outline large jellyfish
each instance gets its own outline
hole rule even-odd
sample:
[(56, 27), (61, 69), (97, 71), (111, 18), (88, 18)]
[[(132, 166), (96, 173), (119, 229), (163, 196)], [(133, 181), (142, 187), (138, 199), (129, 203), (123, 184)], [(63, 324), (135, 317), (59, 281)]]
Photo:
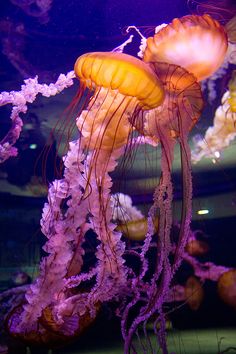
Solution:
[(191, 73), (194, 74), (198, 81), (200, 81), (210, 76), (220, 67), (224, 60), (228, 45), (228, 41), (226, 32), (220, 23), (207, 14), (202, 16), (192, 15), (185, 16), (179, 19), (175, 19), (168, 25), (163, 28), (152, 37), (147, 39), (147, 46), (144, 52), (143, 60), (147, 62), (165, 62), (179, 65)]
[[(122, 154), (133, 128), (129, 121), (133, 121), (135, 116), (160, 105), (164, 98), (163, 85), (152, 70), (146, 63), (125, 54), (109, 53), (88, 53), (78, 58), (75, 65), (75, 73), (81, 84), (79, 97), (85, 92), (85, 97), (81, 104), (81, 112), (76, 121), (81, 133), (79, 140), (70, 144), (70, 150), (64, 160), (65, 170), (63, 179), (54, 181), (49, 190), (48, 201), (44, 207), (41, 223), (42, 230), (48, 240), (43, 249), (49, 254), (41, 262), (39, 275), (26, 293), (24, 303), (14, 309), (8, 318), (8, 329), (11, 334), (26, 341), (41, 344), (58, 343), (58, 334), (62, 341), (69, 339), (86, 327), (96, 315), (100, 304), (120, 296), (128, 291), (127, 282), (128, 271), (122, 258), (125, 248), (120, 232), (114, 231), (115, 226), (111, 221), (112, 215), (110, 193), (112, 182), (109, 174), (117, 164), (117, 160)], [(97, 236), (96, 262), (87, 269), (83, 268), (84, 254), (83, 244), (86, 233), (90, 228)]]
[[(174, 19), (172, 23), (164, 27), (152, 37), (148, 38), (143, 56), (144, 61), (149, 62), (151, 67), (163, 84), (165, 92), (165, 100), (161, 106), (147, 112), (141, 117), (135, 117), (134, 126), (146, 136), (152, 137), (154, 141), (159, 140), (161, 147), (161, 176), (159, 184), (154, 193), (154, 202), (149, 212), (149, 226), (141, 256), (143, 266), (140, 275), (142, 285), (124, 311), (122, 325), (122, 329), (125, 340), (125, 352), (129, 353), (132, 343), (132, 339), (139, 326), (147, 321), (155, 314), (160, 325), (160, 330), (158, 334), (159, 342), (164, 354), (168, 352), (165, 339), (165, 317), (163, 306), (174, 275), (181, 263), (190, 231), (192, 190), (191, 169), (191, 153), (187, 142), (188, 134), (199, 118), (203, 107), (203, 101), (199, 81), (211, 75), (222, 64), (227, 48), (227, 37), (223, 27), (209, 16), (186, 16), (180, 19)], [(182, 168), (183, 190), (182, 215), (178, 243), (174, 250), (174, 257), (170, 234), (172, 222), (172, 207), (173, 191), (171, 175), (175, 142), (179, 142)], [(153, 221), (159, 212), (159, 225), (157, 243), (157, 257), (155, 269), (151, 281), (147, 282), (147, 275), (149, 268), (147, 264), (147, 255), (153, 231)], [(136, 317), (132, 314), (136, 310)], [(157, 332), (155, 324), (153, 329)]]

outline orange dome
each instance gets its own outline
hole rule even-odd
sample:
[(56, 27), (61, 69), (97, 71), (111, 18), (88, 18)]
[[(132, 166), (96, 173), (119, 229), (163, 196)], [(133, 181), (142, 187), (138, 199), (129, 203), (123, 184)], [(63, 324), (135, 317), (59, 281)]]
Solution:
[(166, 62), (182, 66), (188, 71), (194, 74), (199, 81), (205, 79), (213, 74), (223, 63), (227, 49), (228, 41), (226, 33), (223, 27), (215, 20), (208, 15), (198, 16), (194, 15), (190, 15), (179, 19), (174, 19), (170, 24), (163, 28), (157, 33), (154, 36), (147, 39), (147, 46), (144, 52), (144, 61), (149, 62)]
[(187, 281), (185, 285), (185, 293), (187, 302), (190, 308), (195, 311), (199, 308), (203, 300), (204, 296), (204, 291), (202, 285), (198, 279), (194, 276), (190, 276)]
[(160, 105), (164, 98), (164, 92), (161, 83), (151, 69), (144, 63), (140, 60), (124, 53), (110, 52), (94, 52), (90, 53), (86, 53), (78, 58), (75, 64), (74, 69), (76, 76), (90, 88), (94, 85), (97, 87), (103, 87), (114, 90), (117, 90), (125, 96), (131, 96), (136, 97), (142, 109), (151, 109)]
[(222, 300), (227, 304), (231, 306), (235, 309), (236, 309), (236, 269), (232, 269), (222, 274), (218, 281), (217, 287), (218, 289), (218, 293)]

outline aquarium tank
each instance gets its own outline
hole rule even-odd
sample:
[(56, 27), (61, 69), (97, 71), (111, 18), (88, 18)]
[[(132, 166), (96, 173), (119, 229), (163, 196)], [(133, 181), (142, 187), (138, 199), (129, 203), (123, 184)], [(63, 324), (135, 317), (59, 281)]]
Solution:
[(1, 2), (0, 29), (0, 98), (1, 114), (0, 137), (0, 226), (0, 353), (9, 354), (77, 354), (81, 353), (170, 354), (216, 354), (236, 352), (236, 244), (234, 232), (236, 224), (236, 157), (235, 151), (236, 123), (236, 3), (232, 0), (147, 0), (131, 1), (106, 0), (69, 1), (43, 0), (6, 0)]

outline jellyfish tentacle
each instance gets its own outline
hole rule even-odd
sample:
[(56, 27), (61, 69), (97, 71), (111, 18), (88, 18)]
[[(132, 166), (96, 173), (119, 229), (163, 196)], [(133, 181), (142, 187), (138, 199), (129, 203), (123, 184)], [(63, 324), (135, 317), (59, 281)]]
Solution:
[[(151, 106), (160, 102), (163, 94), (160, 87), (158, 89), (158, 80), (153, 74), (151, 69), (146, 65), (136, 59), (120, 53), (90, 53), (78, 59), (75, 65), (75, 70), (77, 74), (81, 79), (99, 86), (103, 80), (105, 87), (99, 87), (99, 91), (96, 99), (92, 98), (86, 113), (77, 120), (77, 124), (81, 130), (86, 145), (89, 150), (94, 150), (87, 160), (87, 178), (93, 191), (89, 196), (89, 210), (92, 215), (91, 222), (101, 244), (97, 248), (97, 256), (99, 264), (96, 285), (89, 295), (91, 302), (93, 297), (107, 298), (107, 296), (112, 296), (116, 288), (115, 284), (117, 273), (119, 275), (121, 286), (126, 277), (120, 274), (127, 273), (122, 265), (124, 262), (121, 257), (124, 250), (122, 245), (118, 246), (120, 238), (120, 234), (113, 233), (114, 228), (109, 221), (111, 217), (109, 209), (110, 202), (109, 197), (111, 182), (108, 172), (112, 170), (116, 164), (116, 157), (119, 148), (126, 144), (131, 128), (128, 118), (131, 116), (130, 112), (135, 111), (138, 104), (142, 107)], [(107, 283), (107, 293), (102, 295), (102, 284)], [(139, 80), (132, 80), (140, 73), (144, 81), (144, 84)], [(104, 70), (106, 61), (109, 63), (109, 71), (110, 75)], [(143, 91), (143, 87), (148, 87), (149, 94)], [(127, 88), (132, 81), (136, 82), (131, 88)], [(94, 200), (99, 200), (99, 206), (95, 206)], [(111, 264), (110, 261), (111, 257), (115, 258)], [(117, 71), (122, 75), (117, 77)], [(116, 59), (120, 66), (117, 68)], [(128, 97), (123, 96), (129, 92)], [(137, 65), (134, 70), (133, 64)], [(127, 67), (124, 65), (127, 61)]]
[(19, 137), (23, 126), (23, 122), (20, 116), (21, 113), (26, 113), (28, 108), (27, 105), (29, 103), (33, 103), (39, 93), (46, 97), (54, 96), (62, 91), (67, 88), (73, 85), (73, 80), (75, 77), (74, 71), (69, 71), (66, 75), (60, 74), (56, 82), (49, 85), (45, 84), (39, 84), (37, 75), (34, 79), (28, 79), (24, 80), (24, 85), (22, 85), (20, 91), (2, 92), (0, 95), (0, 107), (8, 104), (12, 104), (12, 111), (10, 117), (11, 121), (11, 125), (10, 129), (6, 135), (0, 142), (0, 164), (9, 158), (9, 157), (17, 155), (17, 149), (13, 145), (15, 144)]
[[(140, 293), (137, 294), (127, 307), (124, 312), (122, 320), (122, 329), (125, 340), (125, 353), (129, 353), (133, 336), (139, 325), (150, 318), (150, 316), (157, 312), (158, 312), (161, 317), (162, 311), (162, 306), (168, 291), (171, 279), (171, 270), (169, 256), (171, 250), (170, 235), (170, 231), (172, 223), (172, 210), (171, 206), (173, 195), (171, 177), (171, 169), (173, 158), (173, 151), (175, 142), (172, 138), (170, 143), (166, 137), (165, 129), (158, 126), (159, 138), (162, 145), (162, 156), (161, 160), (162, 174), (159, 184), (154, 193), (154, 203), (149, 212), (148, 220), (152, 225), (155, 218), (157, 210), (159, 210), (159, 225), (157, 245), (158, 251), (158, 259), (156, 259), (156, 269), (153, 277), (147, 289), (147, 295), (145, 298), (145, 303), (140, 309), (139, 313), (130, 326), (129, 329), (126, 328), (130, 309), (140, 301)], [(167, 353), (166, 342), (163, 340), (159, 342), (164, 354)], [(162, 332), (164, 331), (163, 324), (161, 321)], [(144, 276), (145, 272), (143, 271), (140, 275)], [(159, 286), (157, 284), (159, 280)]]
[[(128, 322), (127, 318), (132, 307), (136, 306), (141, 299), (145, 303), (139, 306), (138, 314), (127, 331), (127, 336), (126, 351), (130, 348), (133, 335), (138, 327), (142, 322), (147, 320), (154, 314), (158, 315), (158, 319), (160, 324), (160, 330), (158, 333), (159, 344), (162, 349), (163, 353), (167, 353), (167, 348), (164, 333), (165, 333), (163, 304), (167, 299), (167, 294), (174, 275), (181, 261), (183, 252), (183, 248), (188, 236), (189, 225), (191, 212), (191, 195), (192, 191), (191, 182), (191, 171), (189, 161), (189, 150), (187, 144), (187, 135), (199, 117), (202, 109), (203, 103), (200, 87), (193, 74), (188, 73), (185, 69), (173, 64), (163, 63), (151, 63), (150, 65), (153, 69), (163, 84), (165, 91), (165, 99), (161, 106), (147, 112), (144, 116), (144, 122), (141, 121), (139, 116), (134, 122), (145, 135), (156, 138), (160, 142), (161, 148), (161, 175), (159, 184), (154, 193), (154, 202), (149, 212), (149, 224), (155, 215), (159, 210), (159, 223), (157, 245), (157, 260), (154, 272), (150, 283), (141, 282), (139, 292), (125, 313), (126, 319), (122, 322), (126, 326)], [(183, 163), (183, 178), (184, 182), (183, 191), (183, 197), (187, 199), (183, 204), (183, 208), (190, 208), (183, 213), (181, 227), (179, 245), (174, 261), (169, 260), (172, 249), (170, 237), (170, 233), (172, 224), (172, 203), (173, 195), (171, 173), (173, 159), (174, 147), (177, 140), (180, 145), (181, 156)], [(142, 286), (146, 287), (147, 294), (144, 300), (141, 296)], [(145, 274), (147, 267), (147, 262), (142, 255), (144, 269), (142, 274)], [(145, 244), (145, 247), (150, 244), (148, 232), (148, 240)]]
[[(42, 231), (48, 239), (43, 249), (50, 254), (42, 260), (40, 267), (40, 275), (30, 287), (25, 296), (27, 303), (23, 306), (24, 310), (17, 322), (13, 322), (12, 332), (18, 333), (34, 331), (37, 326), (37, 320), (41, 315), (43, 310), (52, 303), (63, 297), (64, 279), (67, 275), (69, 270), (72, 271), (71, 265), (71, 259), (73, 255), (73, 249), (72, 244), (77, 245), (80, 249), (79, 253), (80, 257), (77, 261), (76, 268), (76, 272), (79, 272), (82, 265), (82, 259), (83, 251), (81, 247), (84, 234), (89, 227), (86, 221), (86, 207), (80, 204), (79, 214), (75, 211), (78, 207), (78, 201), (81, 197), (81, 181), (80, 174), (83, 170), (83, 166), (82, 162), (84, 158), (83, 153), (78, 155), (78, 144), (71, 144), (69, 153), (65, 161), (66, 168), (63, 179), (55, 181), (49, 189), (48, 202), (44, 207), (41, 222)], [(63, 213), (61, 207), (64, 200), (68, 199), (68, 209), (66, 213)]]
[[(191, 152), (188, 142), (187, 144), (186, 134), (183, 127), (181, 118), (179, 114), (180, 138), (179, 140), (181, 157), (182, 175), (183, 194), (182, 198), (181, 221), (179, 237), (177, 248), (175, 252), (175, 256), (173, 268), (174, 273), (179, 267), (182, 260), (183, 254), (189, 237), (190, 231), (190, 226), (192, 214), (192, 186), (191, 163)], [(184, 103), (185, 107), (186, 106), (191, 110), (189, 103), (188, 103), (185, 98)]]
[[(96, 167), (101, 166), (101, 171), (103, 175), (101, 183), (98, 183), (98, 180), (95, 175), (95, 170), (91, 175), (91, 181), (94, 194), (89, 197), (89, 210), (92, 215), (90, 219), (93, 229), (96, 233), (99, 241), (101, 242), (97, 249), (96, 256), (98, 260), (97, 268), (98, 268), (96, 285), (90, 292), (88, 296), (89, 301), (95, 298), (98, 300), (104, 299), (106, 301), (113, 297), (117, 290), (117, 286), (122, 288), (126, 283), (126, 270), (124, 266), (124, 261), (122, 257), (124, 250), (124, 245), (120, 239), (121, 233), (114, 231), (115, 227), (109, 220), (111, 220), (110, 193), (110, 190), (112, 183), (108, 173), (114, 169), (117, 163), (116, 161), (123, 151), (117, 151), (112, 154), (109, 152), (99, 153)], [(105, 174), (103, 170), (103, 164), (107, 163), (106, 159), (110, 160)], [(97, 206), (94, 201), (98, 199), (100, 201)], [(104, 295), (104, 285), (107, 289), (107, 291)]]

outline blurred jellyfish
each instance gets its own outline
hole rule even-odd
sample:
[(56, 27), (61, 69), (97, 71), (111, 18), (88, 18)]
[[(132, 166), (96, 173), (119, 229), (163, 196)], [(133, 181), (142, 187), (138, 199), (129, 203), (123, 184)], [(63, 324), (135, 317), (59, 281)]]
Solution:
[[(139, 209), (132, 205), (132, 200), (129, 196), (122, 193), (117, 193), (111, 196), (113, 197), (111, 199), (112, 203), (113, 214), (112, 219), (118, 223), (116, 230), (120, 231), (128, 239), (134, 241), (141, 241), (145, 239), (148, 229), (148, 224), (147, 219)], [(158, 228), (158, 219), (156, 219), (154, 225), (155, 223), (155, 232)]]
[(11, 0), (12, 3), (17, 6), (21, 8), (26, 14), (30, 16), (35, 17), (39, 20), (40, 23), (44, 24), (48, 23), (49, 19), (49, 15), (48, 12), (50, 11), (52, 4), (53, 0)]
[(194, 276), (190, 276), (187, 280), (185, 286), (185, 292), (186, 300), (190, 308), (194, 311), (198, 310), (203, 300), (204, 296), (204, 292), (203, 287), (200, 281)]
[(209, 251), (209, 247), (207, 243), (204, 241), (196, 239), (190, 239), (186, 246), (186, 252), (191, 255), (196, 256), (200, 256), (204, 255)]
[(199, 139), (194, 139), (193, 142), (192, 161), (196, 163), (205, 157), (207, 158), (211, 158), (214, 164), (221, 156), (224, 149), (230, 145), (235, 138), (236, 134), (235, 121), (236, 123), (236, 106), (235, 102), (236, 98), (236, 88), (235, 69), (232, 74), (232, 77), (228, 84), (229, 89), (226, 91), (221, 100), (221, 105), (216, 109), (215, 114), (213, 120), (213, 125), (208, 128), (205, 133), (205, 136)]
[(232, 307), (236, 310), (236, 269), (230, 269), (222, 274), (219, 279), (217, 285), (218, 293), (221, 299), (227, 304)]

